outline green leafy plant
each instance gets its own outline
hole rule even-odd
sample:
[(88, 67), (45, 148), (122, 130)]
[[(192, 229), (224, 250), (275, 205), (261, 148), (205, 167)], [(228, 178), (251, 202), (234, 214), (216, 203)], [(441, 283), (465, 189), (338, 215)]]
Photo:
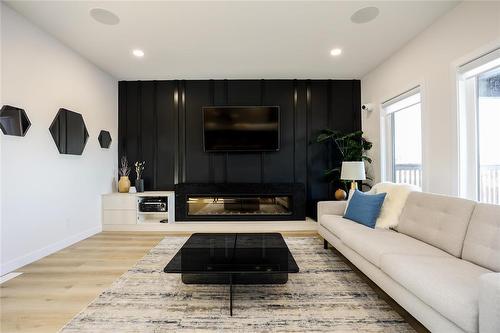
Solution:
[[(346, 134), (336, 131), (328, 129), (325, 129), (320, 131), (320, 132), (316, 139), (316, 142), (321, 143), (328, 143), (332, 144), (334, 150), (340, 151), (340, 162), (347, 161), (365, 161), (370, 164), (372, 163), (372, 159), (366, 154), (373, 146), (372, 142), (363, 137), (363, 131), (357, 131)], [(341, 166), (339, 165), (325, 171), (325, 177), (330, 181), (338, 181), (340, 177)], [(338, 155), (335, 151), (331, 153)], [(367, 176), (368, 181), (372, 179)], [(368, 186), (370, 184), (363, 184)]]

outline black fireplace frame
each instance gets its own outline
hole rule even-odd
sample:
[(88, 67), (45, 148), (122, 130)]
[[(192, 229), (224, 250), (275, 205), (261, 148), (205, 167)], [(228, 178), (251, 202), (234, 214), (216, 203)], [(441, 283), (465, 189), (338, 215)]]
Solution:
[[(288, 220), (292, 221), (297, 220), (304, 221), (306, 216), (306, 205), (305, 188), (304, 184), (298, 183), (181, 183), (175, 185), (175, 209), (176, 221), (279, 221)], [(287, 196), (291, 197), (291, 214), (285, 215), (188, 215), (188, 208), (187, 201), (189, 196), (253, 196), (251, 195), (272, 196)]]

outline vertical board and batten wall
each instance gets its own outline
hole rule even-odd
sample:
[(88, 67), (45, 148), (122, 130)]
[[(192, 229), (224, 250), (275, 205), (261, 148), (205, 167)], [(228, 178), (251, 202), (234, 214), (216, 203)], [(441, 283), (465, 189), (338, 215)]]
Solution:
[[(144, 176), (146, 190), (171, 190), (176, 183), (291, 183), (295, 182), (304, 183), (306, 188), (308, 216), (316, 217), (316, 201), (329, 199), (331, 190), (323, 175), (326, 167), (339, 164), (339, 159), (330, 157), (327, 145), (314, 143), (319, 130), (329, 128), (345, 132), (350, 132), (361, 129), (360, 100), (360, 80), (170, 80), (166, 81), (119, 81), (119, 157), (126, 155), (130, 163), (139, 160), (147, 161)], [(202, 106), (237, 106), (280, 105), (281, 119), (281, 149), (277, 152), (221, 153), (206, 153), (203, 149)]]

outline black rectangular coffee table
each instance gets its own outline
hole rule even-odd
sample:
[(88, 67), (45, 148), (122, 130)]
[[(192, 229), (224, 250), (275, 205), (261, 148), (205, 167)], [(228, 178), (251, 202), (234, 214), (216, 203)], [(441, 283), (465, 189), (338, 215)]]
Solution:
[(285, 284), (288, 280), (288, 273), (298, 273), (299, 269), (281, 234), (277, 233), (194, 233), (164, 268), (164, 273), (180, 273), (184, 284), (230, 284), (230, 315), (232, 315), (233, 284)]

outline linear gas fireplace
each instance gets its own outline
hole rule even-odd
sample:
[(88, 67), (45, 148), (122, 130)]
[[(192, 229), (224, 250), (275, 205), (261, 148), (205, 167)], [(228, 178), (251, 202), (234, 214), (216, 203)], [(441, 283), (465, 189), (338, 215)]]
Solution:
[(237, 220), (305, 220), (305, 190), (302, 184), (253, 184), (176, 184), (176, 221)]
[(186, 213), (190, 216), (223, 215), (249, 215), (253, 216), (258, 215), (292, 215), (291, 196), (270, 196), (250, 195), (245, 197), (241, 196), (229, 196), (231, 195), (221, 196), (216, 195), (214, 196), (189, 196), (187, 200), (188, 212)]

